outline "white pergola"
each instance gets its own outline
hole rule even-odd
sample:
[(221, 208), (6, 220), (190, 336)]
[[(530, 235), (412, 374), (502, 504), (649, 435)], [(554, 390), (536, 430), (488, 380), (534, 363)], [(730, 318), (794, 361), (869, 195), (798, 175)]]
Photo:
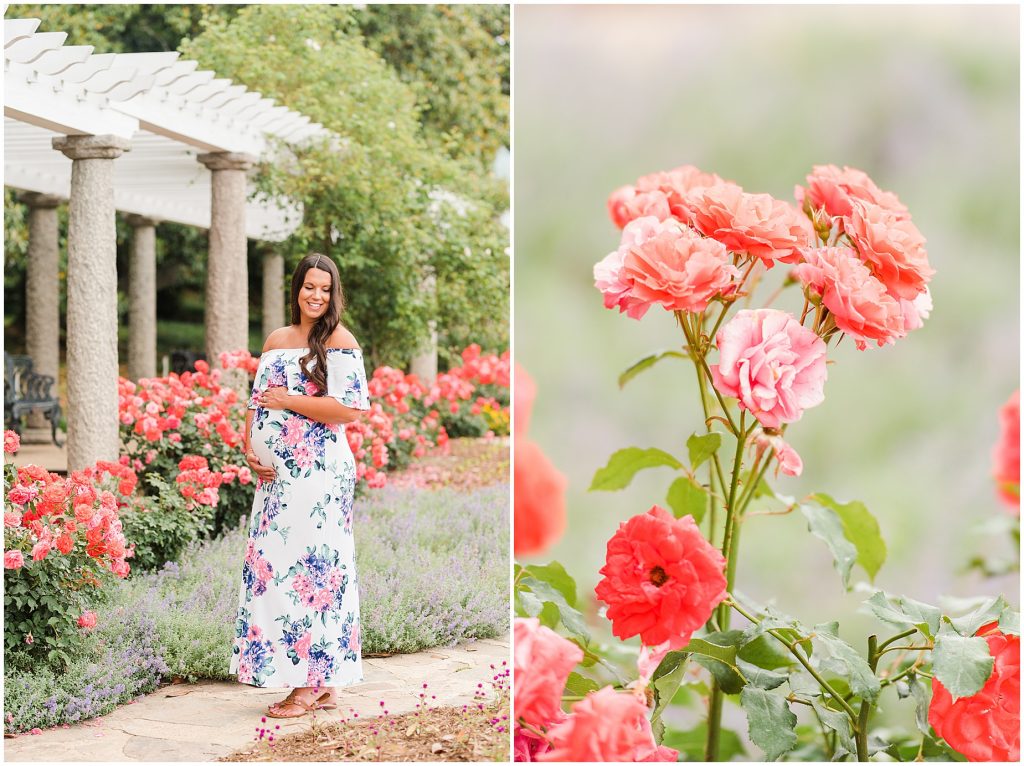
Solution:
[[(130, 275), (129, 376), (136, 378), (155, 375), (155, 224), (170, 220), (210, 230), (205, 312), (207, 359), (216, 367), (219, 352), (248, 347), (247, 238), (275, 242), (285, 239), (301, 222), (302, 208), (287, 200), (252, 199), (246, 173), (260, 159), (272, 159), (277, 147), (331, 139), (334, 134), (303, 116), (172, 53), (95, 54), (91, 46), (65, 46), (65, 32), (39, 32), (37, 19), (4, 19), (4, 185), (20, 190), (30, 208), (27, 289), (27, 347), (39, 371), (56, 377), (59, 357), (59, 290), (56, 207), (66, 200), (69, 208), (67, 288), (68, 467), (71, 471), (118, 455), (115, 213), (120, 210), (134, 228)], [(272, 252), (264, 257), (264, 317), (276, 328), (284, 318), (283, 257)]]

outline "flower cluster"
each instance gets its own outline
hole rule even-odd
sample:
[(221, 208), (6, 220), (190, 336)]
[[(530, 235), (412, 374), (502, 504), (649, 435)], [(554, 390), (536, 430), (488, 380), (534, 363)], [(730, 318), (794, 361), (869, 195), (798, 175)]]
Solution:
[[(219, 488), (224, 481), (227, 474), (210, 470), (207, 459), (201, 456), (190, 455), (182, 459), (178, 464), (179, 472), (175, 480), (181, 495), (186, 499), (188, 508), (192, 509), (199, 505), (215, 507), (219, 499)], [(246, 467), (242, 470), (248, 471), (249, 480), (251, 480), (251, 470)], [(240, 476), (240, 481), (246, 482)], [(241, 474), (237, 470), (235, 474)]]
[[(5, 536), (4, 567), (15, 570), (27, 565), (26, 554), (35, 562), (44, 561), (53, 551), (65, 556), (83, 553), (95, 564), (119, 577), (126, 577), (131, 569), (126, 559), (132, 556), (132, 549), (126, 543), (117, 511), (128, 503), (127, 497), (135, 490), (136, 477), (132, 471), (117, 463), (99, 461), (96, 465), (65, 478), (34, 465), (20, 467), (13, 482), (5, 482), (6, 498), (4, 518)], [(82, 577), (88, 580), (94, 579), (84, 567)]]

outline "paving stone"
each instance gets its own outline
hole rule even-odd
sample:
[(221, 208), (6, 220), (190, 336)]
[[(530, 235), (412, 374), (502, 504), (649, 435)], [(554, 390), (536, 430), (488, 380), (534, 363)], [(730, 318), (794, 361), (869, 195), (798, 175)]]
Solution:
[[(40, 735), (23, 734), (4, 741), (4, 760), (12, 762), (76, 761), (85, 762), (167, 761), (174, 762), (208, 761), (254, 745), (261, 729), (278, 736), (309, 729), (311, 717), (276, 719), (265, 715), (267, 705), (287, 695), (287, 689), (260, 688), (228, 681), (206, 681), (195, 684), (167, 685), (133, 704), (122, 706), (106, 716), (68, 727), (44, 730)], [(477, 683), (487, 684), (495, 672), (490, 669), (492, 650), (503, 648), (500, 641), (505, 640), (503, 660), (508, 658), (507, 638), (420, 653), (364, 660), (365, 682), (341, 689), (338, 709), (316, 712), (317, 720), (350, 719), (355, 711), (361, 719), (381, 714), (380, 700), (391, 714), (414, 711), (426, 681), (429, 707), (472, 704)], [(480, 652), (465, 651), (478, 646)]]

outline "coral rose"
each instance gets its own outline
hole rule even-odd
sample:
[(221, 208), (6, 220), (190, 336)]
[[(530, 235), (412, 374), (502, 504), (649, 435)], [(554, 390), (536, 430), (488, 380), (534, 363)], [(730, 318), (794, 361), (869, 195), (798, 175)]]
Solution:
[[(539, 754), (551, 749), (547, 740), (522, 727), (516, 726), (513, 733), (513, 761), (518, 762), (537, 762)], [(565, 718), (564, 713), (558, 721)]]
[(692, 214), (691, 201), (694, 195), (704, 188), (725, 184), (737, 186), (713, 173), (706, 173), (691, 165), (684, 165), (665, 172), (658, 172), (646, 175), (637, 180), (636, 189), (640, 192), (654, 193), (659, 192), (666, 198), (670, 214), (681, 221), (688, 222)]
[(538, 761), (603, 762), (630, 762), (677, 761), (679, 751), (656, 744), (648, 717), (646, 706), (631, 693), (618, 693), (609, 685), (595, 692), (591, 692), (573, 706), (571, 715), (550, 730), (552, 749), (537, 756)]
[(909, 219), (875, 204), (851, 199), (851, 213), (842, 219), (845, 233), (856, 247), (861, 259), (869, 265), (874, 275), (885, 285), (888, 292), (895, 297), (912, 300), (926, 289), (926, 284), (935, 273), (929, 264), (923, 235)]
[(701, 189), (692, 195), (690, 223), (700, 232), (722, 243), (731, 252), (748, 254), (759, 258), (770, 268), (775, 261), (789, 263), (798, 260), (800, 248), (809, 246), (814, 240), (814, 230), (809, 220), (791, 205), (766, 194), (750, 194), (733, 184), (722, 184)]
[(664, 223), (655, 217), (647, 216), (630, 221), (624, 228), (621, 236), (619, 248), (608, 255), (592, 268), (596, 288), (602, 292), (606, 309), (618, 307), (620, 311), (636, 319), (642, 318), (651, 304), (632, 296), (631, 283), (624, 278), (623, 271), (624, 260), (631, 247), (640, 245), (663, 231), (678, 228), (678, 224), (673, 221)]
[(904, 318), (900, 302), (888, 294), (884, 284), (874, 277), (868, 267), (859, 260), (855, 251), (843, 246), (803, 250), (803, 262), (794, 267), (792, 274), (814, 293), (821, 297), (823, 305), (830, 311), (838, 328), (852, 337), (858, 349), (864, 350), (872, 340), (880, 347), (906, 335)]
[(739, 269), (730, 264), (727, 251), (721, 243), (699, 235), (690, 228), (679, 225), (667, 225), (647, 240), (630, 246), (624, 257), (620, 277), (621, 282), (627, 285), (632, 299), (648, 304), (657, 303), (671, 311), (703, 312), (714, 297), (732, 292), (740, 275)]
[(672, 649), (687, 645), (693, 632), (703, 625), (726, 595), (725, 558), (702, 536), (691, 515), (678, 519), (659, 506), (654, 506), (646, 513), (637, 515), (622, 524), (607, 543), (606, 562), (599, 573), (604, 576), (595, 589), (597, 597), (608, 605), (607, 617), (612, 623), (612, 634), (623, 640), (639, 635), (643, 644), (654, 647), (667, 641)]
[(1019, 513), (1020, 501), (1019, 495), (1020, 473), (1020, 433), (1019, 388), (999, 410), (1000, 436), (992, 451), (994, 469), (993, 474), (996, 480), (999, 495), (1004, 502)]
[(77, 620), (77, 626), (89, 630), (96, 628), (97, 623), (97, 615), (92, 611), (84, 611)]
[(4, 453), (9, 454), (13, 454), (17, 452), (20, 447), (20, 437), (14, 430), (5, 430), (3, 437), (3, 445)]
[(516, 618), (514, 629), (514, 690), (516, 719), (536, 728), (547, 727), (550, 723), (562, 717), (561, 696), (570, 672), (583, 658), (583, 652), (577, 645), (541, 624), (537, 618)]
[(565, 492), (567, 484), (565, 477), (554, 467), (537, 444), (522, 437), (515, 439), (514, 456), (514, 478), (515, 492), (514, 515), (514, 551), (516, 556), (539, 554), (556, 541), (564, 530), (566, 522)]
[(631, 221), (643, 216), (652, 216), (661, 221), (671, 216), (668, 200), (662, 192), (656, 190), (638, 191), (634, 186), (623, 186), (612, 192), (607, 201), (608, 211), (612, 221), (618, 228), (622, 229)]
[(979, 630), (977, 634), (985, 637), (994, 662), (991, 676), (979, 692), (972, 696), (953, 700), (950, 693), (936, 677), (932, 682), (932, 697), (927, 718), (937, 734), (951, 747), (974, 762), (1002, 761), (1020, 762), (1020, 637), (1013, 635), (1005, 635), (997, 629), (997, 623), (990, 623)]
[(824, 341), (785, 312), (772, 309), (741, 310), (717, 333), (716, 342), (720, 352), (719, 364), (710, 366), (714, 385), (724, 395), (736, 398), (741, 408), (749, 410), (764, 427), (777, 428), (782, 424), (799, 420), (805, 409), (818, 405), (824, 400), (823, 388), (827, 376)]
[(808, 184), (807, 188), (796, 186), (795, 197), (801, 205), (808, 204), (813, 208), (823, 208), (831, 216), (838, 217), (850, 215), (852, 199), (873, 203), (890, 211), (900, 217), (909, 218), (909, 212), (895, 194), (880, 189), (863, 171), (845, 166), (840, 170), (836, 165), (815, 165), (806, 179)]

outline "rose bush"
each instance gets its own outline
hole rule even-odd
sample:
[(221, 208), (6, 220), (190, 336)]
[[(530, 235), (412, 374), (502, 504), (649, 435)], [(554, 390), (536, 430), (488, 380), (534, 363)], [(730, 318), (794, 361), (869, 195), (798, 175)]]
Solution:
[[(34, 466), (18, 468), (4, 461), (4, 562), (5, 656), (22, 655), (57, 666), (69, 664), (78, 642), (79, 617), (90, 613), (87, 608), (103, 599), (104, 587), (114, 579), (128, 577), (134, 547), (125, 540), (120, 514), (130, 503), (137, 479), (131, 470), (119, 464), (102, 461), (84, 471), (73, 471), (70, 477), (62, 477)], [(18, 448), (8, 431), (5, 436), (5, 447)], [(84, 627), (96, 626), (87, 619)]]
[[(776, 494), (765, 478), (774, 462), (776, 474), (801, 475), (806, 465), (783, 434), (824, 399), (830, 351), (848, 334), (860, 351), (901, 342), (922, 325), (932, 309), (926, 243), (904, 204), (857, 169), (816, 166), (796, 193), (797, 207), (688, 166), (646, 176), (611, 193), (607, 210), (621, 233), (618, 249), (594, 265), (594, 282), (606, 306), (638, 319), (660, 305), (683, 333), (683, 346), (639, 359), (620, 378), (620, 386), (669, 357), (690, 359), (697, 375), (703, 428), (686, 439), (686, 456), (651, 447), (619, 448), (593, 476), (591, 491), (622, 490), (642, 470), (669, 467), (674, 473), (664, 505), (625, 520), (608, 540), (606, 559), (594, 595), (605, 609), (582, 603), (574, 581), (559, 562), (515, 566), (515, 606), (528, 631), (557, 630), (584, 655), (567, 673), (567, 650), (546, 662), (542, 654), (516, 667), (516, 691), (543, 688), (546, 702), (561, 682), (561, 706), (529, 721), (516, 702), (516, 760), (676, 760), (677, 750), (689, 760), (728, 760), (745, 749), (738, 736), (722, 726), (724, 705), (735, 702), (746, 715), (748, 740), (770, 760), (1019, 760), (1019, 612), (1001, 598), (979, 599), (955, 612), (861, 585), (869, 595), (863, 607), (880, 625), (857, 649), (826, 616), (809, 626), (773, 605), (750, 604), (736, 581), (740, 533), (750, 509), (775, 516), (799, 511), (830, 552), (843, 587), (849, 591), (855, 563), (872, 583), (887, 557), (879, 523), (861, 501), (841, 502), (820, 491), (800, 500)], [(537, 489), (537, 469), (516, 470), (516, 555), (541, 553), (556, 537), (545, 532), (564, 512), (564, 485)], [(1001, 416), (1003, 434), (993, 453), (995, 479), (1004, 499), (1019, 501), (1019, 405), (1015, 396)], [(780, 264), (790, 267), (767, 304), (799, 285), (798, 312), (752, 304), (755, 286)], [(916, 706), (917, 731), (881, 725), (874, 717), (887, 693), (886, 708), (903, 698)], [(666, 720), (668, 706), (690, 704), (701, 723), (685, 732)], [(600, 629), (619, 641), (592, 635), (594, 612)], [(530, 501), (520, 520), (520, 495)]]

